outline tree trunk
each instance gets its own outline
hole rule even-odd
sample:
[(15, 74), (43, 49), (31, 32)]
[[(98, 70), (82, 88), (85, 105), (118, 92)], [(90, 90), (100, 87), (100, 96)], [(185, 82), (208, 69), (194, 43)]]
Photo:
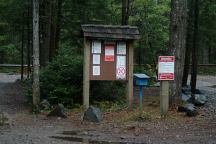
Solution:
[(0, 53), (0, 64), (4, 64), (4, 57), (5, 53), (4, 55), (4, 50), (1, 50)]
[[(27, 73), (27, 78), (30, 78), (31, 68), (31, 39), (30, 41), (31, 31), (30, 29), (31, 25), (29, 19), (27, 21), (27, 32), (28, 30), (27, 35), (27, 66), (28, 64)], [(30, 16), (30, 8), (28, 8), (28, 19)]]
[(122, 25), (128, 25), (129, 16), (129, 12), (130, 0), (122, 0)]
[(51, 62), (52, 59), (56, 54), (57, 49), (56, 44), (56, 35), (57, 25), (56, 10), (56, 5), (58, 0), (53, 0), (51, 3), (51, 24), (50, 39), (50, 49), (49, 58)]
[(39, 71), (40, 67), (39, 60), (39, 0), (33, 0), (33, 105), (37, 107), (40, 101), (40, 94), (39, 77)]
[(194, 11), (194, 0), (192, 0), (188, 2), (188, 7), (189, 11), (188, 16), (187, 31), (186, 42), (186, 50), (185, 55), (184, 70), (183, 75), (182, 86), (186, 86), (187, 84), (188, 77), (190, 68), (191, 52), (192, 43), (194, 42), (192, 42), (193, 36), (193, 27)]
[(198, 41), (198, 31), (199, 15), (199, 0), (195, 0), (195, 7), (194, 12), (195, 16), (194, 23), (194, 34), (193, 41), (192, 56), (192, 63), (191, 78), (191, 90), (192, 94), (195, 94), (196, 90), (197, 73), (197, 52), (199, 44)]
[(184, 66), (185, 51), (186, 35), (187, 12), (187, 0), (172, 0), (171, 3), (171, 16), (170, 35), (170, 48), (169, 48), (171, 53), (170, 54), (175, 56), (175, 80), (170, 82), (170, 104), (175, 103), (178, 97), (178, 100), (181, 94), (182, 81)]
[(204, 49), (203, 50), (203, 64), (209, 64), (209, 48), (205, 45)]
[(48, 0), (44, 0), (42, 6), (43, 4), (43, 10), (40, 11), (43, 12), (44, 17), (44, 21), (42, 22), (40, 22), (40, 29), (42, 37), (42, 42), (40, 48), (40, 63), (41, 67), (45, 67), (47, 66), (49, 62), (50, 46), (50, 39), (51, 23), (51, 4), (52, 2)]
[(24, 14), (23, 12), (22, 19), (22, 38), (21, 51), (21, 80), (23, 80), (24, 70), (24, 32), (25, 34), (24, 27), (25, 29), (24, 24)]
[(61, 29), (61, 22), (62, 8), (63, 0), (58, 0), (58, 4), (57, 15), (57, 20), (56, 35), (56, 42), (55, 40), (56, 44), (55, 42), (56, 48), (57, 51), (59, 48), (60, 35)]

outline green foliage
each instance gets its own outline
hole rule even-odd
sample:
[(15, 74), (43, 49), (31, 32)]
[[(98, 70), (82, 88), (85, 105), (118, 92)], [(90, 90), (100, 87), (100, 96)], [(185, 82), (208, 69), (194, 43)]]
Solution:
[(170, 11), (170, 0), (165, 0), (160, 2), (156, 2), (152, 0), (134, 0), (132, 4), (131, 15), (130, 20), (130, 24), (139, 26), (138, 27), (141, 35), (141, 39), (136, 47), (135, 52), (136, 58), (135, 56), (136, 62), (136, 63), (141, 64), (152, 64), (156, 62), (157, 60), (157, 56), (167, 51), (169, 38), (169, 27), (170, 19), (169, 15)]
[(147, 112), (136, 112), (130, 116), (128, 120), (131, 121), (140, 121), (138, 122), (148, 121), (152, 120), (152, 114)]
[(2, 126), (6, 124), (7, 124), (8, 120), (8, 119), (4, 114), (0, 112), (0, 126)]
[(113, 112), (122, 111), (123, 109), (127, 109), (128, 107), (125, 102), (121, 101), (95, 101), (94, 100), (93, 105), (95, 105), (101, 109), (103, 111), (109, 112)]
[(134, 69), (134, 73), (143, 73), (149, 76), (150, 78), (150, 86), (154, 84), (156, 84), (154, 83), (158, 80), (156, 78), (157, 74), (157, 70), (155, 66), (153, 65), (145, 64), (147, 65), (141, 66), (135, 66)]
[(207, 62), (216, 64), (216, 58), (215, 60), (216, 51), (215, 46), (216, 48), (216, 1), (212, 1), (206, 0), (208, 1), (203, 1), (200, 5), (199, 25), (199, 45), (200, 52), (199, 55), (200, 62), (203, 58), (203, 55), (204, 49), (207, 49), (208, 53), (209, 61)]
[(216, 66), (208, 66), (210, 67), (204, 66), (206, 67), (199, 66), (198, 69), (198, 74), (201, 75), (216, 75)]
[(125, 82), (117, 81), (109, 82), (111, 81), (92, 81), (91, 84), (91, 91), (90, 96), (91, 94), (91, 99), (95, 101), (109, 101), (118, 102), (125, 101), (126, 98), (125, 93), (125, 87), (126, 83)]
[(82, 95), (82, 57), (78, 55), (74, 56), (75, 55), (72, 49), (60, 49), (58, 56), (56, 56), (53, 60), (49, 65), (49, 66), (42, 71), (40, 79), (41, 81), (41, 97), (47, 99), (52, 103), (54, 104), (61, 103), (68, 107), (69, 106), (73, 106), (73, 104), (82, 102), (81, 101)]

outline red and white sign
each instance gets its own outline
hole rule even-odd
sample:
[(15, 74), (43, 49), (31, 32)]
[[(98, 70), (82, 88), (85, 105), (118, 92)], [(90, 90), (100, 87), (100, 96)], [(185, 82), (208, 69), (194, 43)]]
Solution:
[(117, 70), (117, 78), (120, 79), (125, 79), (126, 77), (126, 67), (118, 67)]
[(116, 74), (117, 79), (126, 79), (126, 56), (117, 56)]
[(104, 61), (111, 61), (109, 62), (114, 61), (114, 51), (115, 45), (111, 44), (106, 44), (105, 47), (105, 56)]
[(173, 56), (159, 56), (159, 60), (158, 73), (158, 80), (174, 80), (174, 69), (175, 57)]

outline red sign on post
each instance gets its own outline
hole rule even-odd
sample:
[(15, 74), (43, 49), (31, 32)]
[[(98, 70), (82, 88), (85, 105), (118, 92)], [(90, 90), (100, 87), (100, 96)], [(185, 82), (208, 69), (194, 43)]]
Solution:
[(159, 56), (159, 60), (158, 73), (158, 80), (163, 80), (161, 81), (168, 80), (174, 80), (174, 69), (175, 57), (173, 56)]

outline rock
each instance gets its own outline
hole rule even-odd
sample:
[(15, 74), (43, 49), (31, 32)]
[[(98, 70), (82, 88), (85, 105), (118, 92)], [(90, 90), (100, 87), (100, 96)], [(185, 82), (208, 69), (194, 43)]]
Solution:
[(98, 123), (102, 121), (102, 114), (100, 109), (92, 106), (91, 106), (85, 111), (84, 115), (83, 120), (87, 121), (96, 122)]
[(186, 115), (189, 116), (194, 116), (198, 115), (198, 113), (195, 106), (193, 106), (195, 105), (190, 103), (185, 105), (186, 111)]
[(181, 100), (185, 101), (186, 103), (191, 97), (191, 96), (184, 93), (182, 93), (181, 96)]
[(188, 86), (183, 86), (182, 89), (182, 93), (187, 94), (185, 95), (190, 95), (191, 94), (191, 90), (190, 86), (186, 85)]
[(191, 97), (190, 101), (194, 103), (195, 106), (203, 106), (207, 101), (207, 97), (205, 95), (201, 94), (196, 94), (194, 95), (195, 99), (194, 102), (193, 102)]
[(51, 108), (51, 106), (49, 102), (47, 101), (49, 100), (43, 99), (45, 100), (41, 101), (40, 106), (41, 109), (43, 109), (47, 110)]
[(59, 104), (54, 108), (55, 109), (51, 111), (47, 116), (54, 116), (58, 117), (67, 118), (67, 116), (64, 109), (64, 105), (63, 104)]
[(202, 92), (198, 89), (196, 89), (195, 92), (197, 94), (203, 94), (203, 92)]
[(187, 111), (185, 107), (183, 106), (178, 106), (178, 112), (186, 112)]
[(189, 116), (194, 116), (198, 115), (198, 113), (194, 104), (188, 103), (188, 104), (183, 105), (185, 106), (179, 106), (178, 109), (179, 112), (186, 112), (186, 115)]

